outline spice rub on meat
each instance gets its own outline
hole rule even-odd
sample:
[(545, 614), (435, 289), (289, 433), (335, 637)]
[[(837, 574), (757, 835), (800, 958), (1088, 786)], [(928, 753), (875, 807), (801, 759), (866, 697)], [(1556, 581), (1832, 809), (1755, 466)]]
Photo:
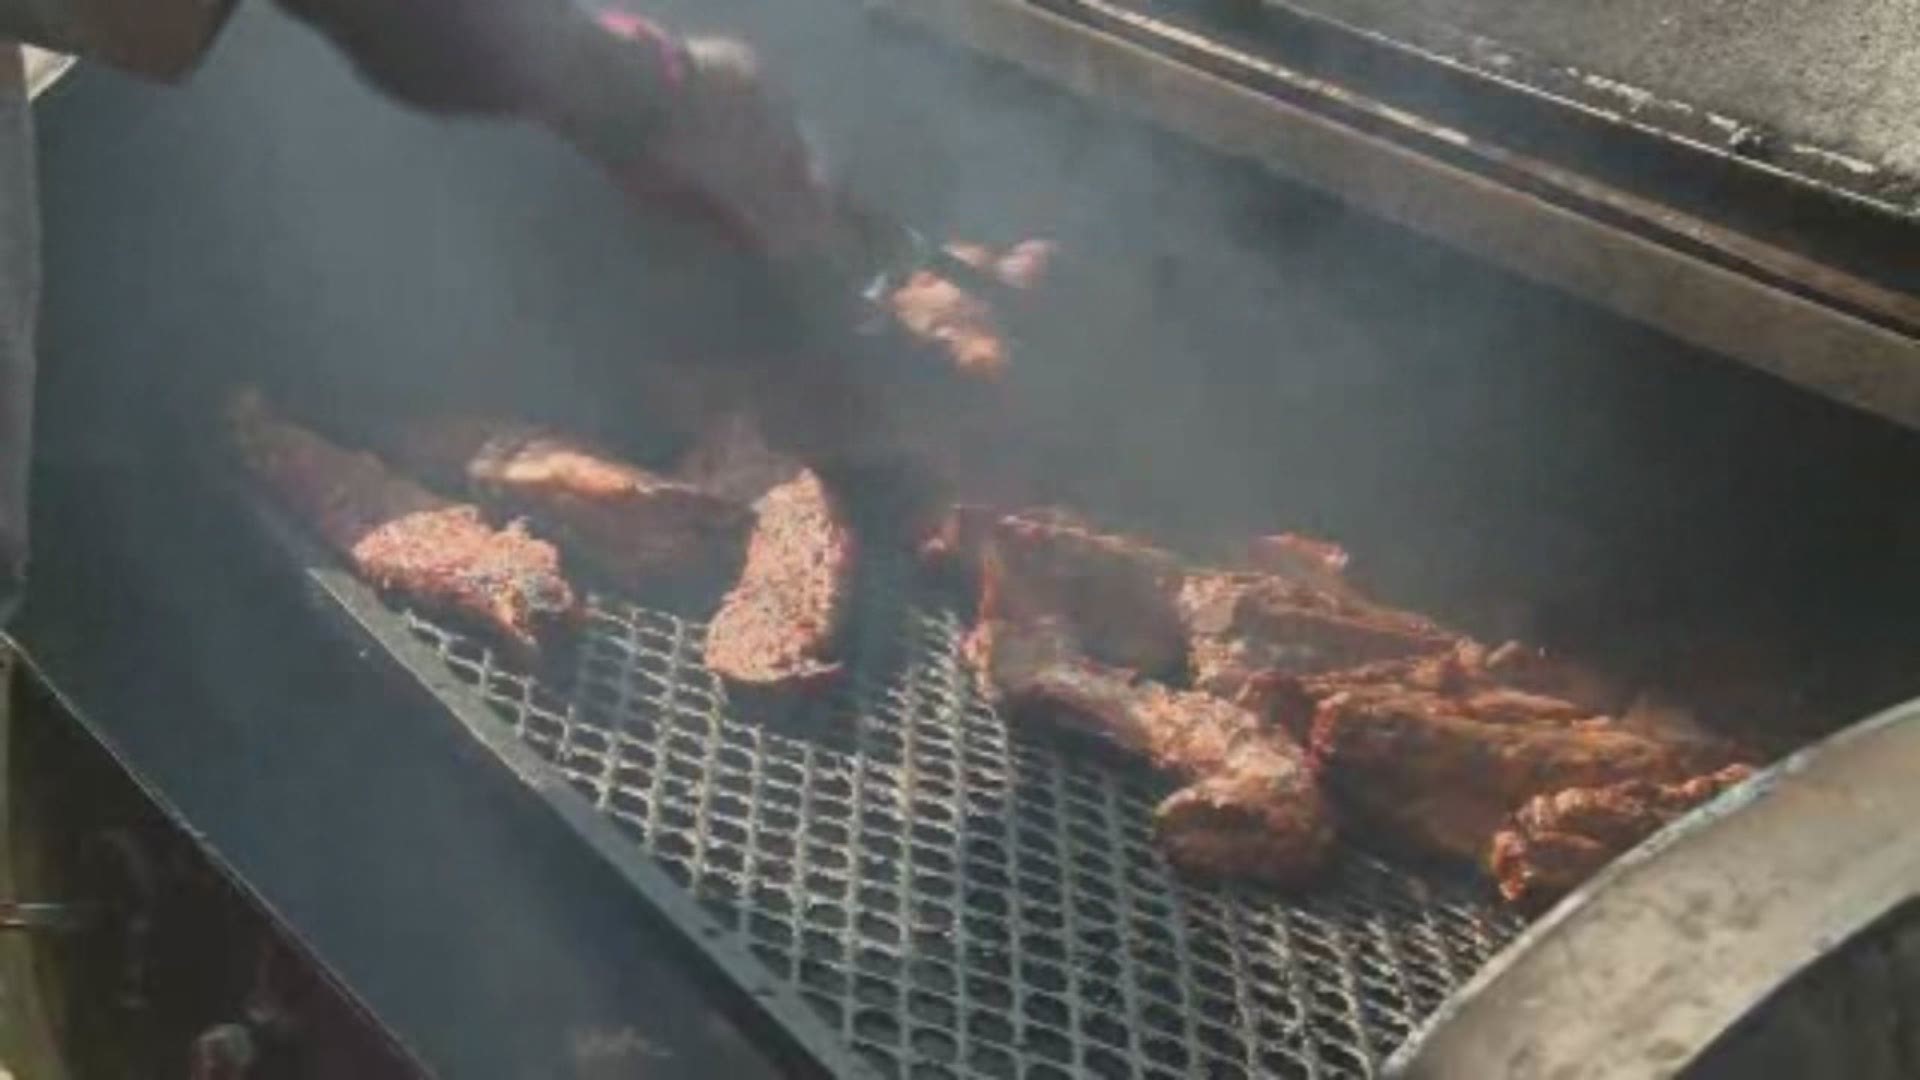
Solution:
[(1607, 717), (1572, 720), (1563, 712), (1526, 722), (1484, 713), (1464, 697), (1391, 685), (1350, 688), (1319, 702), (1311, 723), (1309, 754), (1316, 772), (1349, 815), (1378, 833), (1425, 852), (1479, 863), (1510, 814), (1531, 799), (1571, 788), (1600, 787), (1629, 782), (1679, 783), (1732, 764), (1732, 749), (1720, 743), (1669, 741), (1626, 729)]
[(1174, 556), (1134, 538), (1101, 532), (1063, 512), (1043, 510), (996, 516), (987, 522), (961, 526), (959, 531), (975, 530), (979, 579), (979, 616), (982, 621), (1028, 622), (1057, 618), (1070, 628), (1078, 647), (1094, 660), (1150, 676), (1179, 674), (1185, 660), (1185, 637), (1172, 602), (1182, 571)]
[[(910, 336), (942, 348), (960, 372), (971, 377), (992, 378), (1002, 374), (1008, 363), (1008, 349), (1003, 326), (988, 301), (929, 271), (916, 271), (888, 297), (887, 305)], [(1031, 240), (1016, 244), (997, 255), (980, 246), (956, 244), (947, 248), (953, 256), (1015, 289), (1031, 289), (1044, 277), (1054, 252), (1052, 244)]]
[(1243, 708), (1202, 693), (1177, 690), (1087, 658), (1062, 619), (1038, 617), (1022, 622), (990, 620), (978, 625), (966, 645), (992, 691), (1016, 717), (1040, 718), (1095, 737), (1140, 757), (1187, 784), (1162, 802), (1155, 812), (1156, 835), (1171, 861), (1186, 870), (1211, 876), (1248, 877), (1277, 884), (1296, 884), (1310, 877), (1325, 860), (1334, 838), (1331, 816), (1296, 742)]
[[(978, 568), (980, 621), (967, 649), (991, 694), (1097, 734), (1191, 783), (1158, 811), (1163, 841), (1183, 866), (1296, 880), (1308, 836), (1331, 836), (1322, 790), (1366, 836), (1425, 853), (1493, 867), (1512, 894), (1548, 895), (1593, 868), (1572, 856), (1624, 851), (1633, 829), (1611, 826), (1602, 838), (1568, 815), (1600, 806), (1642, 823), (1703, 797), (1702, 775), (1739, 776), (1745, 753), (1591, 670), (1514, 643), (1492, 648), (1420, 616), (1372, 602), (1344, 581), (1344, 552), (1322, 542), (1286, 535), (1260, 540), (1229, 569), (1194, 566), (1143, 540), (1099, 531), (1062, 510), (1008, 513), (958, 507), (922, 550)], [(1274, 851), (1263, 851), (1248, 833), (1275, 829)]]
[(553, 528), (566, 548), (619, 587), (639, 592), (664, 582), (731, 574), (738, 566), (751, 514), (744, 505), (620, 460), (597, 447), (518, 422), (478, 417), (442, 417), (403, 424), (390, 438), (395, 463), (444, 490), (466, 492), (486, 503), (527, 515)]
[(1753, 768), (1737, 764), (1675, 784), (1636, 779), (1599, 787), (1575, 787), (1537, 796), (1522, 805), (1493, 839), (1486, 854), (1486, 866), (1505, 900), (1535, 911), (1575, 888), (1616, 858), (1681, 816), (1753, 776)]
[(556, 548), (530, 535), (519, 521), (498, 530), (485, 522), (476, 507), (442, 498), (392, 471), (374, 455), (349, 451), (275, 415), (258, 391), (235, 393), (226, 406), (229, 429), (243, 463), (275, 497), (348, 561), (357, 574), (385, 592), (492, 630), (518, 650), (535, 651), (545, 636), (578, 620), (581, 612), (574, 592), (561, 573)]
[(709, 625), (704, 656), (710, 670), (737, 684), (768, 690), (809, 688), (838, 674), (841, 666), (834, 654), (850, 617), (858, 544), (842, 504), (817, 473), (767, 448), (754, 423), (743, 417), (732, 417), (710, 430), (681, 466), (680, 477), (725, 497), (751, 499), (755, 517), (741, 573)]
[(1313, 585), (1268, 573), (1200, 571), (1186, 575), (1178, 594), (1179, 614), (1187, 633), (1194, 687), (1230, 698), (1239, 696), (1256, 680), (1265, 676), (1321, 672), (1374, 662), (1443, 652), (1459, 638), (1418, 615), (1360, 602)]

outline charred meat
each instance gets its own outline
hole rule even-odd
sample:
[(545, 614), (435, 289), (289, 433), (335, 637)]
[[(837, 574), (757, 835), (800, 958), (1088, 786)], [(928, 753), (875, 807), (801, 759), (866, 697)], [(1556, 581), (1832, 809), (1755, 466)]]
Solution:
[(805, 470), (764, 494), (755, 505), (756, 516), (742, 573), (709, 626), (705, 655), (707, 665), (716, 673), (739, 684), (768, 689), (808, 687), (839, 672), (834, 650), (850, 615), (856, 555), (855, 536), (837, 500), (813, 471)]
[(1056, 618), (1069, 628), (1077, 644), (1093, 661), (1150, 675), (1177, 674), (1185, 665), (1186, 639), (1173, 603), (1183, 571), (1177, 557), (1135, 538), (1102, 532), (1066, 511), (1043, 509), (1004, 514), (973, 507), (957, 508), (931, 546), (978, 570), (979, 621), (1021, 623)]
[(1228, 698), (1238, 697), (1254, 680), (1273, 674), (1296, 675), (1447, 651), (1459, 638), (1420, 616), (1347, 599), (1311, 585), (1272, 574), (1203, 571), (1187, 575), (1179, 590), (1178, 608), (1188, 639), (1194, 687)]
[(1728, 747), (1712, 743), (1675, 743), (1625, 729), (1606, 717), (1570, 721), (1560, 709), (1540, 722), (1523, 722), (1480, 710), (1467, 698), (1389, 685), (1351, 688), (1320, 701), (1312, 719), (1309, 752), (1317, 774), (1344, 808), (1366, 825), (1413, 848), (1466, 861), (1479, 861), (1511, 812), (1531, 799), (1571, 788), (1601, 787), (1628, 782), (1678, 783), (1731, 764)]
[(1487, 852), (1487, 867), (1507, 901), (1536, 910), (1574, 889), (1614, 859), (1677, 818), (1754, 775), (1746, 765), (1734, 765), (1676, 784), (1635, 779), (1607, 786), (1570, 788), (1534, 797), (1521, 806), (1493, 839)]
[[(911, 336), (941, 348), (964, 375), (982, 378), (998, 377), (1009, 363), (1004, 331), (995, 312), (986, 301), (929, 271), (917, 271), (887, 299), (896, 320)], [(1052, 255), (1052, 245), (1039, 241), (1024, 241), (997, 255), (980, 246), (952, 245), (948, 249), (954, 256), (1017, 289), (1032, 288), (1044, 275)]]
[(997, 694), (1015, 715), (1037, 717), (1106, 741), (1187, 782), (1156, 809), (1156, 831), (1171, 861), (1187, 870), (1212, 876), (1250, 877), (1279, 884), (1300, 883), (1319, 868), (1334, 838), (1330, 814), (1297, 743), (1244, 709), (1205, 694), (1175, 690), (1087, 659), (1064, 621), (1040, 617), (1024, 623), (990, 619), (977, 627), (967, 646)]
[(356, 573), (385, 592), (490, 629), (521, 651), (535, 651), (544, 636), (577, 620), (580, 606), (561, 572), (555, 547), (530, 535), (519, 521), (499, 530), (485, 523), (476, 507), (442, 498), (397, 474), (372, 455), (349, 451), (275, 415), (258, 392), (240, 392), (229, 402), (227, 419), (241, 459), (264, 486), (349, 562)]
[(1510, 644), (1493, 650), (1464, 637), (1445, 650), (1302, 676), (1270, 671), (1261, 673), (1243, 683), (1236, 698), (1304, 737), (1320, 702), (1350, 691), (1377, 693), (1399, 691), (1414, 695), (1449, 699), (1462, 712), (1484, 722), (1522, 724), (1586, 722), (1605, 713), (1593, 703), (1613, 698), (1595, 693), (1584, 702), (1547, 693), (1539, 680), (1507, 681), (1513, 670), (1510, 661), (1496, 661), (1520, 648)]
[(751, 513), (745, 506), (621, 461), (591, 445), (509, 421), (456, 417), (408, 424), (392, 438), (396, 463), (446, 490), (470, 492), (478, 500), (529, 516), (555, 529), (567, 548), (621, 587), (640, 592), (663, 581), (730, 573), (737, 568)]

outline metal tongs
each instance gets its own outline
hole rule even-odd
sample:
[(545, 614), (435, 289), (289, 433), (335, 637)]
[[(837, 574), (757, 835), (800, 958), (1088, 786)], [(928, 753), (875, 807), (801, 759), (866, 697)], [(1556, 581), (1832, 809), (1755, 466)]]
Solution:
[(1010, 324), (1025, 299), (1021, 292), (1002, 281), (987, 268), (973, 266), (903, 222), (843, 196), (836, 201), (840, 217), (858, 236), (862, 269), (857, 279), (861, 281), (860, 295), (871, 311), (863, 330), (876, 333), (887, 324), (885, 308), (887, 299), (917, 273), (927, 272), (950, 283), (988, 304), (1005, 327)]

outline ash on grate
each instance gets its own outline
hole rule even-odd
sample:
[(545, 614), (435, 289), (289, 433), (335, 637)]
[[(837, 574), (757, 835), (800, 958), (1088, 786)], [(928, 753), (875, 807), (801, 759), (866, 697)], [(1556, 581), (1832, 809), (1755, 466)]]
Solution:
[(411, 615), (410, 627), (528, 743), (722, 921), (743, 933), (760, 960), (804, 996), (883, 1077), (1363, 1078), (1519, 928), (1472, 886), (1429, 879), (1351, 850), (1311, 893), (1286, 896), (1179, 881), (1152, 844), (1149, 813), (1163, 792), (1142, 772), (1006, 724), (974, 694), (957, 649), (964, 622), (936, 599), (868, 588), (849, 650), (851, 677), (837, 695), (797, 704), (785, 715), (742, 716), (699, 660), (702, 625), (600, 597), (572, 674), (547, 683), (498, 667), (485, 648)]

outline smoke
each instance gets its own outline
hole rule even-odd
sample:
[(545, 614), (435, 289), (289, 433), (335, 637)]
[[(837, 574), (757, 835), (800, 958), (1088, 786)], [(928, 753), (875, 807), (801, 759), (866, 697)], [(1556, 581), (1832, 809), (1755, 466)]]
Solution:
[[(1614, 609), (1646, 624), (1678, 611), (1795, 609), (1786, 594), (1821, 595), (1813, 565), (1887, 566), (1863, 535), (1886, 535), (1895, 463), (1920, 461), (1911, 444), (1700, 355), (1347, 211), (1337, 204), (926, 40), (876, 29), (852, 2), (743, 2), (661, 7), (676, 29), (741, 34), (769, 54), (842, 181), (932, 234), (999, 243), (1039, 234), (1061, 242), (1070, 270), (1019, 370), (1047, 442), (1032, 464), (1067, 502), (1196, 544), (1274, 528), (1322, 532), (1354, 548), (1358, 573), (1395, 599), (1472, 622), (1517, 596), (1539, 611)], [(736, 265), (703, 244), (692, 226), (630, 213), (594, 170), (539, 133), (504, 125), (445, 123), (409, 114), (376, 97), (321, 41), (257, 4), (244, 10), (206, 68), (184, 90), (163, 92), (89, 71), (86, 88), (48, 113), (49, 378), (53, 400), (87, 400), (87, 431), (42, 425), (70, 453), (101, 453), (101, 431), (134, 432), (153, 401), (208, 393), (224, 379), (259, 378), (347, 414), (385, 400), (449, 401), (476, 394), (645, 443), (647, 403), (606, 391), (608, 371), (648, 358), (698, 362), (779, 333)], [(1805, 478), (1821, 471), (1853, 478), (1849, 506)], [(1803, 456), (1783, 461), (1783, 430), (1823, 432)], [(1850, 611), (1884, 604), (1859, 585)], [(1882, 447), (1868, 470), (1860, 445)]]

